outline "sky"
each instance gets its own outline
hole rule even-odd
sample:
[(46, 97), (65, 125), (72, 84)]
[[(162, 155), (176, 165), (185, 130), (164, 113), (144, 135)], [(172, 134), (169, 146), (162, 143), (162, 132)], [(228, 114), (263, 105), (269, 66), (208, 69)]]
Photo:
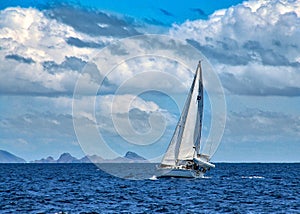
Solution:
[[(68, 152), (77, 157), (95, 153), (103, 157), (111, 158), (115, 155), (124, 155), (129, 149), (149, 159), (159, 160), (168, 146), (185, 100), (198, 62), (193, 59), (199, 51), (209, 63), (222, 84), (226, 101), (226, 122), (223, 136), (218, 149), (212, 158), (212, 162), (300, 162), (300, 39), (300, 2), (291, 0), (241, 1), (236, 0), (190, 1), (142, 1), (31, 1), (0, 1), (0, 149), (6, 150), (29, 161), (46, 157), (50, 155), (57, 159), (62, 152)], [(203, 141), (208, 138), (215, 107), (208, 88), (214, 88), (208, 81), (204, 83), (206, 87), (203, 129)], [(175, 60), (169, 56), (183, 59), (183, 61)], [(107, 68), (112, 68), (109, 72), (105, 73)], [(153, 38), (146, 35), (153, 34)]]

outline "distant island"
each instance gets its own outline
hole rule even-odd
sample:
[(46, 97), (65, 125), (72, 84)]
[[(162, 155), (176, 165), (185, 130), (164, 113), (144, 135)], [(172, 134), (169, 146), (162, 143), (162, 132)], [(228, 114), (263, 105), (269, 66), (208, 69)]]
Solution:
[(23, 159), (6, 151), (2, 150), (0, 150), (0, 163), (25, 163), (27, 162)]
[(80, 159), (78, 159), (74, 157), (69, 153), (64, 153), (56, 160), (54, 160), (54, 158), (50, 156), (49, 157), (38, 160), (32, 161), (29, 163), (145, 163), (149, 162), (148, 160), (131, 151), (128, 151), (125, 155), (124, 157), (119, 157), (112, 159), (104, 159), (100, 156), (94, 155), (88, 156), (90, 155), (85, 156)]
[[(74, 157), (69, 153), (64, 153), (60, 155), (60, 156), (56, 161), (54, 158), (50, 156), (46, 158), (43, 158), (39, 160), (30, 161), (30, 163), (148, 163), (149, 161), (143, 157), (133, 152), (129, 151), (122, 157), (118, 157), (113, 159), (104, 159), (101, 157), (97, 155), (87, 155), (81, 158), (82, 159), (76, 159), (78, 158)], [(6, 151), (2, 150), (0, 150), (0, 163), (25, 163), (27, 162), (23, 159)]]

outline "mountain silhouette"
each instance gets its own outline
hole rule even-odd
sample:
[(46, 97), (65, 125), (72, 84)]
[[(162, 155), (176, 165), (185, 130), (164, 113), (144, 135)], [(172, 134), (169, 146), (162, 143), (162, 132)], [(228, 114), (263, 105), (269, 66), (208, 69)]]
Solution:
[(23, 159), (6, 151), (2, 150), (0, 150), (0, 163), (25, 163), (27, 162)]

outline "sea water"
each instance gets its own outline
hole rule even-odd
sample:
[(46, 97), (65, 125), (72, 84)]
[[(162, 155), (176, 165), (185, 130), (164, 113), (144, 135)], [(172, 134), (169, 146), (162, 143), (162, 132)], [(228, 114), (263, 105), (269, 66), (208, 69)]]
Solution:
[[(105, 166), (113, 171), (109, 173), (117, 173), (128, 179), (124, 179), (110, 175), (98, 167), (92, 164), (0, 164), (0, 213), (300, 213), (300, 164), (260, 164), (256, 163), (248, 164), (238, 164), (216, 163), (216, 168), (208, 172), (203, 179), (185, 179), (165, 178), (157, 179), (153, 174), (155, 170), (155, 164), (112, 164)], [(142, 180), (128, 180), (140, 178), (147, 178)]]

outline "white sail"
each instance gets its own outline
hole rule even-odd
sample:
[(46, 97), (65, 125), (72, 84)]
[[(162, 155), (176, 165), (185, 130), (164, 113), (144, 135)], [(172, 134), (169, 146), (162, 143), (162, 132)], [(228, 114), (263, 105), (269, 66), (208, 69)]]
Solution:
[(172, 139), (166, 152), (163, 158), (161, 163), (162, 165), (175, 166), (176, 164), (176, 158), (177, 160), (176, 153), (176, 149), (179, 136), (179, 123), (178, 123), (174, 133)]
[(183, 160), (192, 160), (196, 156), (199, 151), (200, 147), (201, 131), (202, 122), (203, 106), (203, 95), (202, 76), (201, 65), (199, 62), (193, 81), (191, 88), (179, 121), (177, 125), (171, 141), (163, 159), (161, 163), (163, 165), (169, 165), (173, 166), (178, 164)]
[(185, 124), (183, 128), (183, 133), (181, 139), (179, 150), (178, 159), (181, 160), (192, 160), (199, 150), (201, 131), (202, 116), (203, 106), (203, 95), (201, 77), (201, 67), (199, 63), (195, 76), (194, 81), (191, 88), (188, 105), (186, 119)]

